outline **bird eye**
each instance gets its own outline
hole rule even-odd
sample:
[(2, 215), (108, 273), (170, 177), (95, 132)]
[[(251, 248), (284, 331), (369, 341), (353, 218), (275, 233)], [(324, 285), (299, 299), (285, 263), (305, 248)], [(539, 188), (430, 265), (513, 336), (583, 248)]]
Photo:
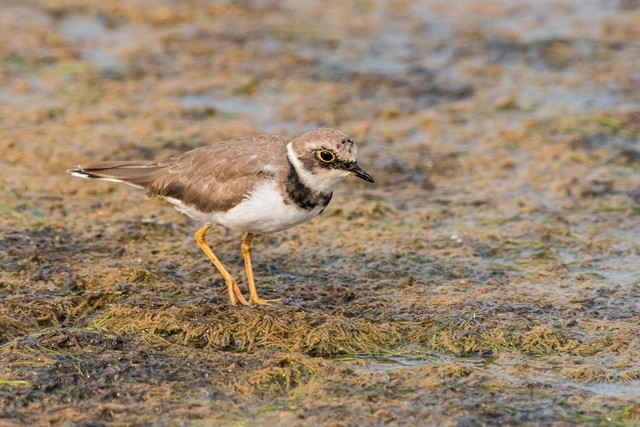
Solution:
[(335, 155), (332, 151), (323, 149), (317, 151), (317, 155), (320, 160), (324, 162), (329, 163), (333, 162), (335, 159)]

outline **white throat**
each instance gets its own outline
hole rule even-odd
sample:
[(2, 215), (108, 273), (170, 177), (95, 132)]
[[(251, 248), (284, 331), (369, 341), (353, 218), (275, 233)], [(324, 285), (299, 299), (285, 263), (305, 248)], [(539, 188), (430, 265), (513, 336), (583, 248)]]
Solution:
[(326, 194), (331, 194), (333, 191), (336, 184), (349, 176), (346, 171), (333, 170), (329, 169), (320, 171), (320, 173), (315, 174), (305, 169), (302, 163), (296, 155), (290, 142), (287, 146), (287, 156), (289, 160), (298, 174), (302, 182), (310, 189), (316, 192)]

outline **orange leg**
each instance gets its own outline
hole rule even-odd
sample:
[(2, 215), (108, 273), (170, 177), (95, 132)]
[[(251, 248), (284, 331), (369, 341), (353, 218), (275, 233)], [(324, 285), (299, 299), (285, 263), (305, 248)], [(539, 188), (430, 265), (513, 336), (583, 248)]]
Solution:
[(224, 278), (227, 285), (231, 304), (235, 306), (238, 302), (243, 305), (250, 305), (245, 299), (239, 289), (235, 280), (216, 256), (210, 247), (207, 243), (205, 234), (211, 225), (209, 224), (205, 224), (195, 233), (195, 239), (200, 248), (204, 251), (207, 256), (213, 263)]
[(242, 252), (245, 264), (248, 284), (249, 284), (250, 295), (249, 304), (267, 304), (268, 302), (272, 302), (281, 300), (281, 298), (269, 300), (263, 300), (258, 297), (256, 288), (255, 283), (251, 261), (251, 242), (253, 237), (253, 233), (247, 233), (242, 243)]

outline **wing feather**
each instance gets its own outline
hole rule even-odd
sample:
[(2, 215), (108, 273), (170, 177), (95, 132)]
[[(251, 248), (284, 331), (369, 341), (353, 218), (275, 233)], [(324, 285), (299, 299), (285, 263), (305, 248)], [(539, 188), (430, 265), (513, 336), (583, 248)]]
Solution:
[(286, 154), (287, 139), (273, 136), (259, 136), (226, 141), (187, 152), (157, 163), (162, 171), (147, 188), (149, 195), (175, 198), (204, 212), (222, 211), (230, 209), (239, 203), (254, 187), (260, 180), (274, 176), (279, 172), (284, 171), (288, 164)]
[(175, 156), (163, 161), (107, 161), (81, 165), (67, 171), (73, 175), (88, 178), (120, 182), (146, 190), (150, 196), (159, 196), (177, 199), (204, 212), (224, 211), (230, 209), (239, 203), (254, 187), (259, 180), (285, 173), (288, 167), (286, 152), (287, 139), (281, 137), (264, 135), (220, 142), (213, 145), (192, 150)]

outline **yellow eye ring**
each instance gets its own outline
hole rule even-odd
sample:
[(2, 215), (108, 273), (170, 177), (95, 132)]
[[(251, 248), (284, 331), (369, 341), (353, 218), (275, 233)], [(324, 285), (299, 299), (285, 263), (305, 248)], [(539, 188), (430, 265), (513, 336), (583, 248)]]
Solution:
[(322, 149), (317, 151), (317, 156), (321, 161), (326, 163), (330, 163), (334, 162), (336, 157), (334, 153), (332, 151), (324, 149)]

